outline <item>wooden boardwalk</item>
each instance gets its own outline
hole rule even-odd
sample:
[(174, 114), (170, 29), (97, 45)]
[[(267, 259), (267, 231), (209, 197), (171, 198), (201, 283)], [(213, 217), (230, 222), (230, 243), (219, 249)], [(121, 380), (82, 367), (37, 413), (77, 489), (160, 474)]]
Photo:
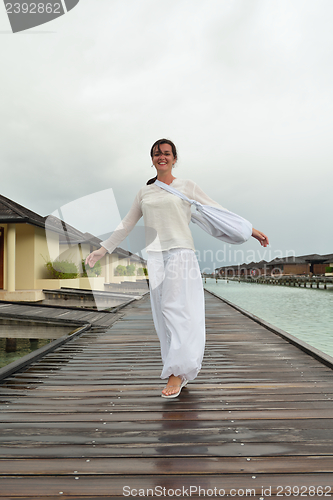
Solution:
[[(74, 307), (48, 306), (44, 305), (3, 302), (0, 301), (0, 317), (32, 321), (51, 322), (58, 322), (64, 324), (82, 325), (89, 324), (93, 325), (96, 327), (108, 327), (112, 325), (115, 320), (119, 319), (119, 315), (116, 316), (117, 312), (111, 311), (99, 311), (90, 309)], [(114, 308), (116, 311), (118, 308)]]
[(194, 497), (227, 495), (234, 498), (270, 498), (293, 497), (326, 498), (333, 495), (333, 374), (332, 370), (212, 295), (206, 293), (207, 347), (202, 370), (197, 379), (189, 384), (178, 399), (166, 400), (159, 397), (163, 384), (159, 377), (161, 370), (159, 347), (153, 327), (148, 296), (130, 305), (110, 328), (89, 331), (46, 356), (23, 373), (10, 377), (0, 388), (0, 498), (41, 499), (97, 499), (124, 498), (132, 491), (132, 496), (163, 496)]

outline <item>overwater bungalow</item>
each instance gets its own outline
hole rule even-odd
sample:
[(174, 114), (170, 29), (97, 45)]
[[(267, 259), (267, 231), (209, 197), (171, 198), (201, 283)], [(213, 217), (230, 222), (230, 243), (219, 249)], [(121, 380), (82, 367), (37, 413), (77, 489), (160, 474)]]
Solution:
[[(133, 264), (132, 269), (141, 270), (146, 266), (146, 260), (121, 248), (116, 248), (111, 255), (107, 254), (101, 261), (100, 275), (95, 277), (82, 277), (82, 260), (93, 250), (100, 246), (100, 239), (88, 233), (83, 233), (53, 216), (44, 217), (5, 197), (0, 194), (0, 300), (27, 301), (39, 301), (44, 299), (43, 289), (59, 289), (64, 286), (72, 288), (90, 290), (104, 290), (104, 283), (119, 283), (123, 281), (135, 281), (143, 276), (119, 276), (116, 270), (117, 266), (128, 266)], [(66, 260), (73, 262), (77, 267), (81, 276), (71, 279), (52, 279), (46, 266), (46, 262), (55, 262), (53, 261)]]
[(302, 276), (323, 275), (327, 274), (327, 267), (333, 267), (333, 254), (320, 255), (318, 254), (310, 254), (312, 255), (296, 256), (291, 256), (280, 258), (276, 258), (271, 261), (267, 262), (263, 260), (257, 263), (253, 262), (221, 267), (216, 269), (215, 273), (221, 277), (244, 277), (277, 276)]

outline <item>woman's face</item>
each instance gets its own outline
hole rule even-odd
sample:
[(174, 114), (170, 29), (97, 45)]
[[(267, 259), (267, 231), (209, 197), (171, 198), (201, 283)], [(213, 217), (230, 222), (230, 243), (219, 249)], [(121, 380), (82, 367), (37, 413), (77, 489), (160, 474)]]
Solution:
[(157, 145), (154, 149), (153, 154), (152, 161), (158, 173), (164, 173), (171, 172), (173, 166), (176, 162), (176, 159), (173, 154), (171, 145), (167, 144), (162, 144), (158, 147)]

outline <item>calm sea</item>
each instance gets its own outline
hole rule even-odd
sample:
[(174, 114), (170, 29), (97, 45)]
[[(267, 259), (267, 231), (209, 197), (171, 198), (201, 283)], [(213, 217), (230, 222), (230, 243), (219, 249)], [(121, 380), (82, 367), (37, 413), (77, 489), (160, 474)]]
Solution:
[(333, 287), (328, 290), (255, 284), (221, 280), (216, 284), (215, 279), (208, 279), (204, 287), (209, 290), (289, 333), (333, 357)]

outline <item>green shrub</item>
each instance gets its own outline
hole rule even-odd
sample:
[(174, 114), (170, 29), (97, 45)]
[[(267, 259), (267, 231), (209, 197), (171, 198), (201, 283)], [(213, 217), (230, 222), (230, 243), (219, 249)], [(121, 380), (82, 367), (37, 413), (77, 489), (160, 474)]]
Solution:
[(133, 276), (135, 275), (135, 271), (136, 269), (134, 264), (131, 264), (126, 266), (120, 265), (118, 265), (115, 269), (115, 276)]
[(328, 267), (325, 268), (325, 272), (328, 273), (333, 273), (333, 267), (328, 266)]
[(126, 266), (126, 275), (129, 276), (134, 276), (135, 274), (135, 265), (133, 264), (131, 264)]
[(126, 267), (121, 265), (118, 265), (115, 269), (115, 276), (125, 276), (126, 274)]
[(139, 276), (143, 276), (143, 275), (147, 277), (148, 276), (148, 272), (147, 268), (138, 268), (137, 271), (137, 275)]
[(65, 260), (60, 261), (47, 261), (45, 265), (52, 279), (70, 279), (77, 278), (79, 274), (79, 270), (75, 263)]
[(93, 277), (100, 276), (101, 274), (102, 268), (100, 260), (99, 262), (98, 260), (92, 268), (90, 268), (89, 264), (87, 267), (85, 264), (85, 259), (82, 259), (81, 263), (82, 267), (82, 277)]

